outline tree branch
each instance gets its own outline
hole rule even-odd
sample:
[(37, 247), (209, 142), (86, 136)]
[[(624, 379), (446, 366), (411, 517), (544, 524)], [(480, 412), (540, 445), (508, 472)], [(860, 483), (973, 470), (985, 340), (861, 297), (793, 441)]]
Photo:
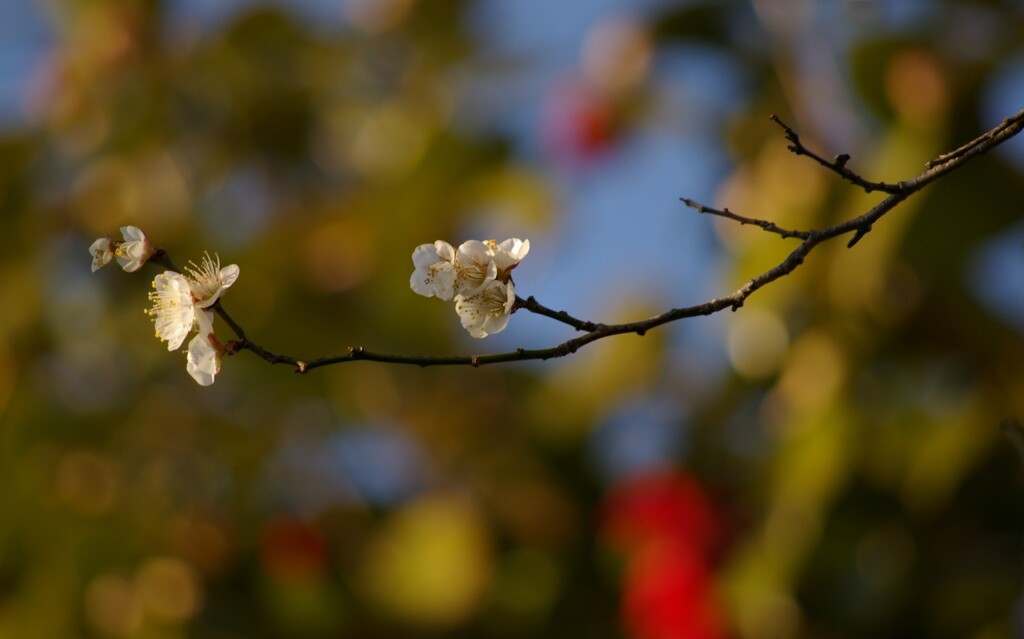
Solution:
[[(476, 367), (484, 365), (516, 361), (545, 360), (567, 356), (591, 343), (610, 336), (631, 333), (641, 336), (655, 327), (685, 318), (710, 315), (728, 309), (735, 311), (757, 290), (793, 272), (820, 243), (845, 235), (852, 235), (846, 246), (852, 247), (869, 232), (876, 222), (903, 201), (929, 184), (1015, 136), (1024, 128), (1024, 109), (992, 129), (951, 152), (939, 156), (927, 164), (924, 173), (895, 184), (868, 181), (845, 167), (850, 156), (842, 155), (830, 162), (805, 147), (796, 132), (774, 115), (770, 118), (782, 128), (790, 144), (789, 149), (796, 154), (810, 157), (822, 166), (868, 192), (881, 191), (890, 195), (862, 215), (824, 228), (804, 231), (784, 229), (769, 221), (742, 216), (725, 209), (714, 209), (684, 198), (682, 202), (701, 213), (711, 214), (743, 224), (755, 225), (781, 237), (802, 240), (779, 264), (747, 281), (742, 287), (727, 295), (696, 305), (672, 309), (644, 320), (617, 324), (604, 324), (578, 319), (563, 311), (554, 311), (531, 298), (516, 298), (515, 308), (535, 313), (565, 324), (584, 333), (550, 348), (517, 350), (501, 353), (452, 356), (428, 356), (378, 353), (359, 346), (349, 347), (344, 354), (305, 360), (269, 351), (250, 340), (240, 325), (232, 319), (219, 300), (213, 308), (237, 335), (238, 339), (228, 343), (227, 355), (246, 349), (269, 363), (291, 365), (299, 373), (330, 365), (356, 361), (373, 361), (394, 364), (405, 364), (423, 367), (465, 365)], [(172, 263), (162, 249), (150, 261), (174, 270)]]

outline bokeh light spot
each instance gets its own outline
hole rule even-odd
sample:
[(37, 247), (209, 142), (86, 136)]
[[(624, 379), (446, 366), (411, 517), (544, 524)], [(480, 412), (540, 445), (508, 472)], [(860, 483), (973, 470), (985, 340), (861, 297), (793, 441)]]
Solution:
[(405, 18), (414, 4), (416, 0), (342, 0), (342, 11), (345, 18), (354, 28), (369, 35), (376, 35), (397, 27)]
[(936, 125), (948, 110), (949, 96), (948, 84), (944, 72), (935, 56), (927, 52), (916, 50), (910, 50), (899, 53), (891, 60), (886, 70), (885, 81), (885, 90), (891, 104), (902, 120), (913, 123), (917, 126), (930, 127)]
[(130, 580), (121, 576), (106, 574), (95, 577), (89, 582), (84, 593), (84, 614), (88, 624), (105, 636), (116, 638), (134, 636), (142, 621), (142, 610), (137, 592)]
[(338, 292), (359, 284), (372, 273), (376, 264), (376, 247), (371, 232), (361, 223), (348, 219), (343, 219), (326, 223), (313, 229), (305, 238), (305, 250), (302, 251), (309, 280), (316, 287), (326, 292)]
[(171, 557), (153, 557), (140, 567), (135, 576), (135, 585), (144, 611), (148, 617), (167, 623), (183, 623), (192, 618), (201, 608), (203, 595), (200, 582), (193, 568), (179, 559)]
[(420, 499), (398, 512), (384, 527), (369, 548), (364, 567), (363, 582), (367, 593), (378, 605), (404, 620), (428, 626), (450, 626), (463, 620), (476, 609), (490, 579), (490, 559), (488, 538), (479, 517), (467, 502), (450, 496), (436, 495)]
[(816, 406), (830, 399), (839, 388), (846, 375), (845, 356), (833, 338), (821, 332), (808, 332), (801, 336), (793, 345), (783, 373), (777, 387), (790, 406)]
[(727, 344), (729, 357), (735, 370), (744, 377), (755, 380), (764, 378), (777, 371), (789, 346), (789, 335), (784, 323), (778, 315), (770, 311), (757, 308), (746, 308), (744, 312), (733, 317), (732, 325), (729, 331)]

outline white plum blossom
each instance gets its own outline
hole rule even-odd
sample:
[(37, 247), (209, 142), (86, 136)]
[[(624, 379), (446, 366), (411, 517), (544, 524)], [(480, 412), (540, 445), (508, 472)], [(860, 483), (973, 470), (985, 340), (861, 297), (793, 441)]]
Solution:
[(213, 332), (213, 312), (205, 309), (198, 309), (194, 315), (198, 326), (198, 334), (190, 341), (187, 352), (187, 372), (200, 386), (211, 386), (220, 370), (223, 348)]
[(435, 296), (443, 300), (451, 300), (455, 293), (456, 270), (455, 266), (456, 254), (452, 246), (447, 242), (439, 240), (432, 244), (422, 244), (415, 249), (412, 256), (415, 269), (410, 278), (410, 286), (415, 293), (428, 297)]
[(207, 254), (200, 265), (193, 264), (188, 269), (189, 277), (173, 271), (166, 271), (154, 277), (153, 286), (154, 290), (148, 294), (153, 306), (147, 311), (154, 319), (157, 338), (168, 342), (168, 350), (177, 350), (197, 322), (197, 316), (215, 303), (227, 288), (235, 282), (239, 274), (239, 267), (233, 264), (220, 269), (219, 258), (212, 258)]
[[(179, 349), (194, 328), (199, 331), (190, 341), (187, 349), (186, 370), (197, 383), (203, 386), (212, 385), (219, 371), (226, 348), (217, 338), (213, 330), (214, 307), (222, 295), (238, 278), (241, 269), (233, 264), (221, 268), (219, 256), (211, 257), (207, 252), (200, 264), (190, 263), (183, 274), (169, 269), (155, 276), (148, 297), (152, 305), (145, 312), (153, 318), (156, 338), (167, 343), (169, 352)], [(95, 240), (89, 248), (93, 273), (115, 259), (127, 273), (136, 271), (157, 252), (140, 229), (132, 225), (120, 228), (124, 240), (118, 242), (106, 236)], [(449, 246), (449, 252), (454, 260), (454, 250)]]
[(516, 300), (514, 284), (492, 279), (488, 281), (476, 292), (470, 295), (459, 295), (455, 297), (455, 307), (463, 326), (473, 338), (480, 339), (503, 330), (506, 326)]
[(512, 238), (499, 243), (494, 240), (489, 240), (485, 243), (491, 250), (497, 273), (496, 278), (505, 282), (509, 281), (510, 273), (528, 253), (530, 248), (529, 240), (521, 240), (517, 238)]
[(125, 241), (118, 243), (115, 249), (115, 256), (124, 271), (129, 272), (137, 271), (156, 251), (149, 242), (144, 232), (134, 226), (125, 226), (120, 229)]
[(456, 295), (469, 296), (479, 291), (491, 280), (509, 281), (511, 271), (529, 251), (529, 242), (513, 238), (503, 242), (470, 240), (461, 244), (456, 252), (448, 242), (439, 240), (432, 244), (424, 244), (415, 248), (412, 257), (415, 269), (410, 279), (410, 286), (414, 292), (427, 297), (437, 297), (443, 300), (450, 300)]
[(199, 266), (192, 262), (186, 269), (190, 275), (189, 281), (195, 304), (199, 308), (208, 308), (216, 302), (225, 290), (231, 286), (236, 280), (240, 271), (239, 267), (234, 264), (221, 268), (219, 256), (212, 258), (207, 253)]
[(89, 251), (93, 258), (91, 268), (92, 272), (95, 272), (113, 260), (116, 247), (114, 241), (109, 237), (101, 237), (93, 242), (89, 249)]
[(194, 324), (195, 310), (192, 290), (188, 278), (174, 271), (165, 271), (154, 278), (152, 285), (154, 290), (148, 296), (153, 305), (147, 312), (154, 320), (156, 337), (163, 341), (168, 341), (168, 351), (178, 350)]
[(470, 295), (481, 289), (489, 281), (496, 279), (498, 275), (497, 267), (491, 247), (488, 243), (470, 239), (459, 246), (456, 262), (457, 279), (456, 284), (456, 293), (463, 295)]
[(460, 245), (456, 262), (463, 285), (457, 292), (464, 295), (470, 295), (480, 289), (488, 282), (495, 279), (504, 282), (510, 282), (510, 273), (526, 255), (529, 250), (529, 241), (512, 238), (499, 243), (495, 240), (478, 241), (470, 240)]
[(512, 238), (499, 243), (495, 240), (469, 240), (460, 245), (456, 252), (448, 242), (439, 240), (432, 244), (419, 245), (414, 251), (412, 257), (415, 269), (410, 279), (411, 290), (421, 295), (447, 300), (453, 299), (464, 328), (475, 338), (482, 338), (503, 330), (514, 307), (516, 298), (511, 272), (529, 252), (529, 240)]
[(126, 226), (120, 228), (124, 241), (115, 241), (108, 237), (102, 237), (93, 242), (89, 249), (90, 253), (93, 257), (92, 266), (92, 273), (109, 263), (115, 258), (124, 271), (129, 272), (137, 271), (156, 251), (147, 239), (145, 233), (135, 226)]

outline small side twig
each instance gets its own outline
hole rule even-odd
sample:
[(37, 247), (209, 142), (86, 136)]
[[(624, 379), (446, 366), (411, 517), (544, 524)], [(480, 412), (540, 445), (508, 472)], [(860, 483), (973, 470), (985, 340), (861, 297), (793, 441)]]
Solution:
[(707, 206), (687, 198), (679, 198), (685, 205), (696, 210), (700, 213), (718, 216), (738, 222), (742, 225), (755, 225), (768, 232), (776, 234), (785, 239), (790, 238), (807, 239), (809, 232), (805, 231), (785, 229), (767, 220), (742, 216), (731, 211), (727, 208), (719, 209)]
[(515, 309), (523, 309), (539, 315), (545, 316), (568, 325), (574, 328), (578, 331), (584, 331), (589, 332), (597, 329), (599, 325), (593, 322), (578, 319), (572, 316), (563, 310), (556, 311), (541, 304), (532, 296), (526, 298), (516, 297)]
[(777, 116), (773, 114), (769, 118), (782, 129), (786, 138), (791, 143), (787, 148), (796, 155), (809, 157), (825, 168), (835, 173), (844, 179), (869, 193), (876, 191), (892, 194), (901, 193), (906, 187), (901, 183), (892, 184), (867, 180), (845, 166), (851, 158), (848, 154), (837, 155), (833, 160), (829, 160), (807, 148), (802, 142), (798, 134)]

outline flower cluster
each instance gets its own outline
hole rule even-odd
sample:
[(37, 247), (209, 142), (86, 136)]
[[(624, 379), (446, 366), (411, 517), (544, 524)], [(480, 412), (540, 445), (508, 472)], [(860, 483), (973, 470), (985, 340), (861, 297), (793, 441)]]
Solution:
[[(479, 339), (504, 330), (515, 307), (517, 298), (511, 272), (529, 252), (530, 241), (513, 238), (501, 242), (470, 240), (455, 248), (445, 240), (419, 246), (413, 252), (414, 271), (410, 279), (410, 287), (418, 294), (453, 302), (462, 325), (472, 337)], [(212, 385), (220, 371), (222, 358), (238, 349), (240, 342), (222, 343), (215, 334), (213, 324), (215, 311), (224, 312), (216, 306), (222, 295), (237, 280), (240, 270), (236, 264), (221, 267), (219, 257), (206, 253), (200, 264), (192, 262), (182, 271), (166, 270), (155, 276), (148, 297), (152, 305), (145, 311), (154, 321), (156, 338), (167, 343), (168, 351), (179, 350), (189, 336), (193, 335), (187, 346), (187, 372), (200, 386)], [(114, 260), (127, 272), (138, 271), (148, 260), (175, 269), (162, 250), (155, 249), (141, 230), (132, 225), (121, 228), (123, 241), (105, 237), (96, 240), (89, 248), (94, 272)], [(297, 361), (301, 369), (306, 365)]]
[[(186, 370), (198, 384), (205, 386), (211, 385), (219, 371), (225, 347), (217, 338), (213, 329), (213, 307), (227, 288), (235, 282), (239, 274), (239, 266), (231, 265), (221, 268), (219, 258), (206, 254), (200, 264), (190, 263), (185, 275), (169, 269), (155, 276), (149, 296), (152, 306), (145, 311), (154, 319), (156, 338), (167, 342), (169, 351), (178, 350), (195, 327), (198, 332), (188, 344)], [(143, 232), (136, 227), (128, 226), (121, 229), (125, 241), (116, 241), (106, 237), (96, 240), (89, 249), (93, 257), (92, 268), (94, 272), (116, 258), (125, 271), (134, 272), (156, 253)]]
[(115, 258), (124, 271), (129, 272), (137, 271), (156, 251), (148, 241), (145, 235), (139, 228), (132, 226), (125, 226), (120, 229), (123, 237), (123, 241), (118, 241), (108, 237), (98, 238), (89, 248), (90, 253), (93, 257), (91, 272), (97, 271)]
[(156, 338), (167, 342), (169, 351), (177, 350), (195, 326), (199, 332), (189, 343), (187, 353), (187, 371), (199, 385), (207, 386), (212, 384), (220, 369), (220, 364), (225, 347), (217, 338), (213, 330), (213, 307), (225, 290), (233, 284), (239, 275), (240, 269), (234, 264), (221, 268), (219, 257), (211, 258), (207, 253), (200, 265), (190, 264), (187, 275), (169, 270), (157, 275), (153, 282), (153, 291), (148, 294), (153, 306), (146, 312), (154, 319)]
[(412, 258), (415, 268), (410, 279), (410, 286), (414, 292), (427, 297), (436, 297), (443, 300), (453, 300), (462, 325), (473, 338), (480, 338), (503, 331), (516, 301), (515, 287), (510, 273), (529, 252), (529, 241), (512, 238), (499, 243), (494, 240), (481, 241), (473, 240), (465, 242), (456, 249), (447, 242), (439, 240), (431, 244), (420, 245), (413, 251)]

